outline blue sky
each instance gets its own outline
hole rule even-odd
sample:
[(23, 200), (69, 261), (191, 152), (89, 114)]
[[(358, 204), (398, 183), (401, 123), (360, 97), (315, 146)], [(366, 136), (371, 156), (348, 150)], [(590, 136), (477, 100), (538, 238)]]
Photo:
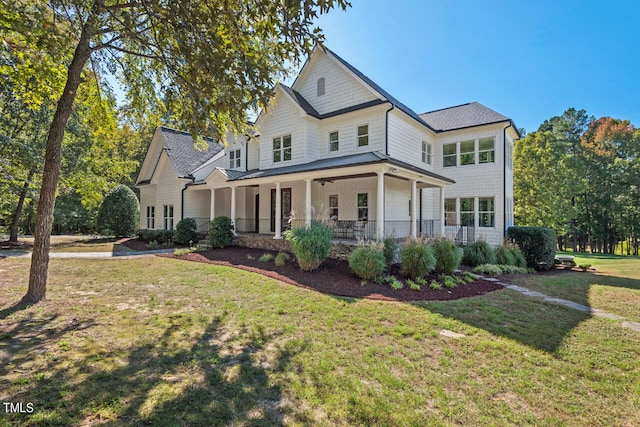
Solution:
[(532, 132), (545, 120), (572, 107), (585, 110), (596, 117), (607, 116), (628, 120), (640, 127), (640, 24), (640, 2), (615, 0), (606, 2), (555, 0), (520, 1), (516, 0), (448, 0), (414, 1), (351, 0), (352, 7), (345, 12), (335, 10), (317, 21), (326, 34), (326, 45), (418, 113), (474, 101), (479, 102), (513, 119), (517, 126)]

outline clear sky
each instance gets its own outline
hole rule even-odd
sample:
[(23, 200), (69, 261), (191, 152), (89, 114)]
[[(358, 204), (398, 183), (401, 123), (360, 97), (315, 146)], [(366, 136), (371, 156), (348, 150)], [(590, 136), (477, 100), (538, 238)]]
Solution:
[(325, 33), (327, 46), (404, 103), (419, 113), (475, 101), (513, 119), (518, 126), (532, 133), (546, 119), (560, 114), (572, 106), (597, 117), (606, 116), (629, 120), (640, 128), (640, 1), (510, 0), (351, 0), (352, 6), (345, 12), (335, 10), (317, 20)]

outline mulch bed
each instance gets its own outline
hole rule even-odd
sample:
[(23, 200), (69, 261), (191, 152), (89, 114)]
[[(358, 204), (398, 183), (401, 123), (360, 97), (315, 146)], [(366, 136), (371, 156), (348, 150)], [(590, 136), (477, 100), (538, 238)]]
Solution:
[[(297, 286), (318, 291), (322, 293), (339, 296), (391, 301), (450, 300), (481, 295), (504, 287), (493, 282), (480, 279), (470, 284), (459, 285), (453, 289), (446, 289), (434, 290), (425, 285), (420, 291), (410, 290), (406, 284), (402, 289), (396, 290), (387, 285), (372, 283), (368, 283), (363, 286), (360, 279), (353, 275), (346, 261), (326, 259), (318, 270), (311, 272), (302, 272), (299, 268), (293, 257), (283, 266), (277, 267), (273, 261), (267, 262), (259, 262), (259, 257), (266, 253), (277, 254), (270, 251), (233, 246), (222, 249), (215, 249), (202, 252), (178, 256), (170, 254), (164, 254), (159, 256), (175, 258), (184, 260), (229, 266), (256, 273)], [(399, 266), (393, 265), (390, 273), (400, 279)], [(436, 278), (427, 276), (427, 283)]]
[(8, 240), (4, 241), (0, 241), (0, 250), (26, 250), (31, 249), (33, 245), (30, 242), (22, 240), (18, 240), (17, 242), (11, 242)]

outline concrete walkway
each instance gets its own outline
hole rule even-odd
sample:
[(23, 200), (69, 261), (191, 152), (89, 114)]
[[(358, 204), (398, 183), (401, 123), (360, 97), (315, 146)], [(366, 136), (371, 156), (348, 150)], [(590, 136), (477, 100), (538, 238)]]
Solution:
[(529, 297), (542, 299), (543, 301), (564, 306), (576, 310), (588, 313), (593, 316), (602, 317), (618, 321), (622, 321), (622, 326), (629, 329), (640, 332), (640, 323), (629, 321), (623, 317), (618, 315), (606, 312), (602, 310), (576, 303), (575, 302), (559, 298), (551, 297), (539, 292), (530, 290), (527, 288), (502, 282), (499, 279), (491, 277), (479, 276), (488, 281), (495, 282), (500, 285)]

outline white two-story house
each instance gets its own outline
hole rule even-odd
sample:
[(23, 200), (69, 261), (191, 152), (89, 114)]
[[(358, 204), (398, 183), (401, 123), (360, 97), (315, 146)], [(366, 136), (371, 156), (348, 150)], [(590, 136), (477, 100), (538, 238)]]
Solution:
[(478, 103), (471, 103), (420, 114), (414, 112), (333, 52), (316, 48), (291, 86), (277, 85), (272, 104), (256, 119), (254, 136), (231, 139), (227, 147), (210, 140), (208, 151), (197, 151), (189, 134), (164, 127), (158, 128), (152, 140), (137, 181), (141, 199), (141, 228), (170, 229), (182, 218), (194, 217), (203, 230), (210, 219), (223, 214), (232, 218), (238, 233), (270, 234), (277, 239), (289, 227), (324, 221), (333, 228), (336, 239), (379, 238), (384, 236), (403, 237), (422, 234), (435, 235), (445, 234), (463, 243), (482, 237), (495, 246), (502, 242), (506, 228), (513, 224), (513, 190), (512, 155), (513, 141), (520, 136), (512, 120)]

